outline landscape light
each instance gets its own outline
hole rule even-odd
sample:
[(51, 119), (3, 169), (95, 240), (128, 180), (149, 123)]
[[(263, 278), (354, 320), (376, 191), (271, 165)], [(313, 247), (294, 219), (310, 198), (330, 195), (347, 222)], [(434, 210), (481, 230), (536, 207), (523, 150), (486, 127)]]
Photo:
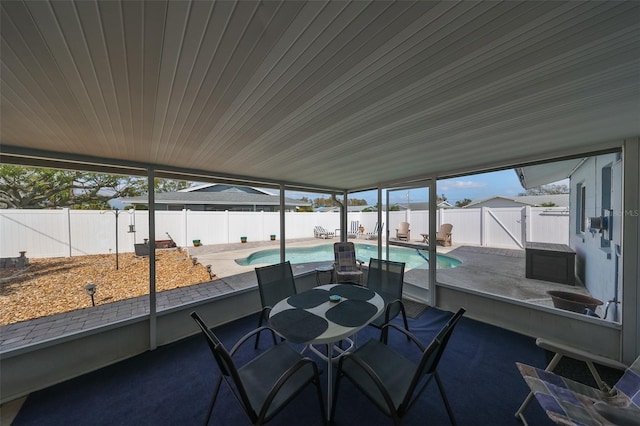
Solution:
[(96, 307), (95, 306), (94, 296), (96, 291), (96, 285), (90, 282), (84, 287), (87, 293), (91, 298), (92, 306)]

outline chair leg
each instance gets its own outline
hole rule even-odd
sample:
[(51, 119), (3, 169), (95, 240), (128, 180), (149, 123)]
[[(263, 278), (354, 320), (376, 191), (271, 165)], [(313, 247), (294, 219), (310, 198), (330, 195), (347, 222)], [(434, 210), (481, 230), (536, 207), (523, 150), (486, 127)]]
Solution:
[(456, 423), (452, 410), (445, 393), (440, 379), (437, 370), (432, 373), (436, 380), (437, 385), (441, 394), (443, 400), (452, 425), (456, 426)]
[[(408, 322), (407, 319), (406, 312), (403, 304), (402, 303), (400, 304), (402, 316), (403, 317), (404, 325), (406, 331), (409, 332)], [(410, 339), (407, 335), (407, 340), (410, 341)]]
[[(258, 324), (258, 328), (262, 327), (263, 319), (265, 319), (266, 321), (265, 313), (264, 309), (260, 315)], [(257, 333), (256, 335), (256, 339), (254, 347), (254, 349), (258, 349), (260, 334), (262, 333)], [(277, 342), (274, 334), (272, 332), (273, 344), (276, 346)], [(284, 341), (284, 338), (281, 338), (282, 341)]]
[(216, 387), (208, 410), (207, 415), (205, 419), (205, 426), (207, 426), (209, 423), (218, 394), (221, 386), (222, 381), (222, 377), (221, 375), (218, 379)]
[(328, 424), (327, 420), (327, 415), (325, 411), (325, 409), (320, 382), (320, 380), (319, 373), (314, 380), (314, 383), (316, 387), (319, 401), (319, 405), (322, 417), (323, 423), (324, 425)]
[[(259, 329), (262, 325), (263, 317), (264, 317), (264, 313), (263, 310), (260, 314), (258, 325), (257, 329), (258, 327)], [(258, 349), (260, 334), (262, 333), (257, 333), (255, 342), (254, 349)]]
[[(387, 345), (388, 341), (388, 327), (383, 327), (380, 338), (380, 340), (383, 344)], [(383, 326), (385, 325), (384, 323)]]
[(330, 415), (328, 420), (329, 424), (333, 424), (335, 416), (335, 412), (338, 399), (339, 384), (341, 379), (342, 375), (341, 371), (338, 371), (335, 380), (333, 392), (333, 398)]

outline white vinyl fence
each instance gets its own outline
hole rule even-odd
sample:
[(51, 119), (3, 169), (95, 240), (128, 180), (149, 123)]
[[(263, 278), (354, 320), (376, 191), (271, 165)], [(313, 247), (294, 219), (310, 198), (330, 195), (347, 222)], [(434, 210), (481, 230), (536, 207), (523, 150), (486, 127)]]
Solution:
[[(20, 251), (26, 251), (29, 258), (58, 257), (113, 253), (116, 249), (116, 222), (119, 253), (134, 252), (134, 243), (142, 243), (148, 236), (148, 211), (119, 211), (117, 218), (115, 211), (97, 211), (64, 209), (48, 210), (5, 209), (0, 211), (0, 257), (16, 257)], [(508, 248), (523, 248), (526, 241), (560, 243), (567, 244), (569, 237), (569, 211), (565, 208), (484, 208), (478, 209), (442, 209), (437, 212), (438, 224), (452, 223), (453, 243)], [(182, 211), (156, 211), (156, 240), (173, 238), (179, 247), (192, 246), (195, 239), (206, 245), (239, 242), (242, 235), (250, 241), (266, 241), (273, 234), (281, 240), (279, 212), (207, 212), (184, 210)], [(314, 226), (319, 225), (332, 232), (339, 228), (339, 214), (334, 212), (318, 213), (306, 213), (286, 212), (286, 238), (292, 239), (313, 237)], [(384, 232), (394, 239), (399, 222), (408, 221), (411, 226), (411, 240), (421, 241), (421, 234), (428, 233), (428, 211), (389, 211), (389, 224), (384, 224)], [(349, 213), (348, 222), (357, 221), (365, 227), (365, 233), (373, 231), (378, 217), (377, 212), (365, 213)], [(387, 219), (383, 213), (383, 222)]]

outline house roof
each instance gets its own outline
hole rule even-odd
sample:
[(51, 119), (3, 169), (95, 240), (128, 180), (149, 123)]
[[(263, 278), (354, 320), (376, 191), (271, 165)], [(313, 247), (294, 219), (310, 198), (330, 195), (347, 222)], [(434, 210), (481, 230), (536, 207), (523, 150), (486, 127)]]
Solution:
[(523, 188), (528, 189), (548, 184), (562, 180), (569, 177), (579, 166), (584, 160), (584, 158), (576, 158), (576, 159), (540, 164), (513, 169), (518, 177)]
[[(155, 194), (155, 202), (158, 204), (174, 204), (178, 205), (191, 204), (216, 205), (272, 205), (276, 206), (280, 204), (279, 196), (262, 194), (251, 194), (239, 192), (170, 192)], [(123, 198), (121, 200), (124, 204), (148, 204), (148, 200), (146, 196)], [(285, 206), (310, 206), (311, 203), (289, 198), (285, 198)]]
[[(411, 202), (409, 206), (410, 206), (411, 210), (429, 210), (429, 202)], [(453, 208), (454, 206), (450, 204), (447, 200), (437, 202), (437, 208)], [(399, 209), (405, 210), (409, 209), (406, 203), (401, 203), (396, 205), (401, 208)]]
[[(223, 187), (227, 187), (227, 185), (222, 185), (215, 183), (207, 183), (193, 186), (177, 191), (180, 192), (195, 192), (213, 189), (223, 186)], [(260, 188), (254, 187), (244, 187), (232, 186), (231, 188), (223, 189), (223, 190), (234, 192), (242, 192), (242, 188), (249, 188), (252, 192), (256, 192), (261, 193), (267, 195), (277, 195), (270, 192)], [(244, 192), (249, 192), (248, 190)]]
[(190, 173), (213, 179), (248, 178), (257, 183), (294, 183), (300, 188), (359, 190), (403, 180), (481, 171), (510, 164), (620, 146), (622, 139), (640, 134), (640, 45), (640, 1), (403, 2), (201, 1), (14, 1), (2, 1), (1, 144), (0, 161), (50, 166), (46, 159), (68, 162), (62, 165), (93, 170), (93, 164), (114, 164), (122, 168), (113, 171), (144, 173), (152, 165), (160, 175)]
[(478, 205), (494, 200), (501, 200), (529, 206), (540, 206), (544, 204), (554, 204), (558, 207), (569, 207), (569, 194), (549, 194), (547, 195), (525, 196), (508, 197), (506, 196), (496, 196), (478, 200), (475, 200), (465, 206), (465, 208), (472, 208)]
[[(348, 211), (346, 212), (360, 212), (366, 209), (376, 209), (372, 206), (366, 205), (361, 205), (357, 206), (347, 206), (346, 210)], [(316, 209), (316, 211), (321, 212), (338, 212), (340, 211), (340, 207), (336, 206), (330, 206), (332, 207), (324, 206)]]

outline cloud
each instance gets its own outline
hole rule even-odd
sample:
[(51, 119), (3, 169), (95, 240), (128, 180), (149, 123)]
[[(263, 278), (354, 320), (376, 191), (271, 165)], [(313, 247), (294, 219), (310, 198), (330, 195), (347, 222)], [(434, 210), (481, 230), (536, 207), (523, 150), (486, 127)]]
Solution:
[(484, 188), (488, 186), (488, 183), (486, 182), (455, 180), (449, 180), (443, 181), (438, 183), (438, 190), (441, 191), (467, 189)]

